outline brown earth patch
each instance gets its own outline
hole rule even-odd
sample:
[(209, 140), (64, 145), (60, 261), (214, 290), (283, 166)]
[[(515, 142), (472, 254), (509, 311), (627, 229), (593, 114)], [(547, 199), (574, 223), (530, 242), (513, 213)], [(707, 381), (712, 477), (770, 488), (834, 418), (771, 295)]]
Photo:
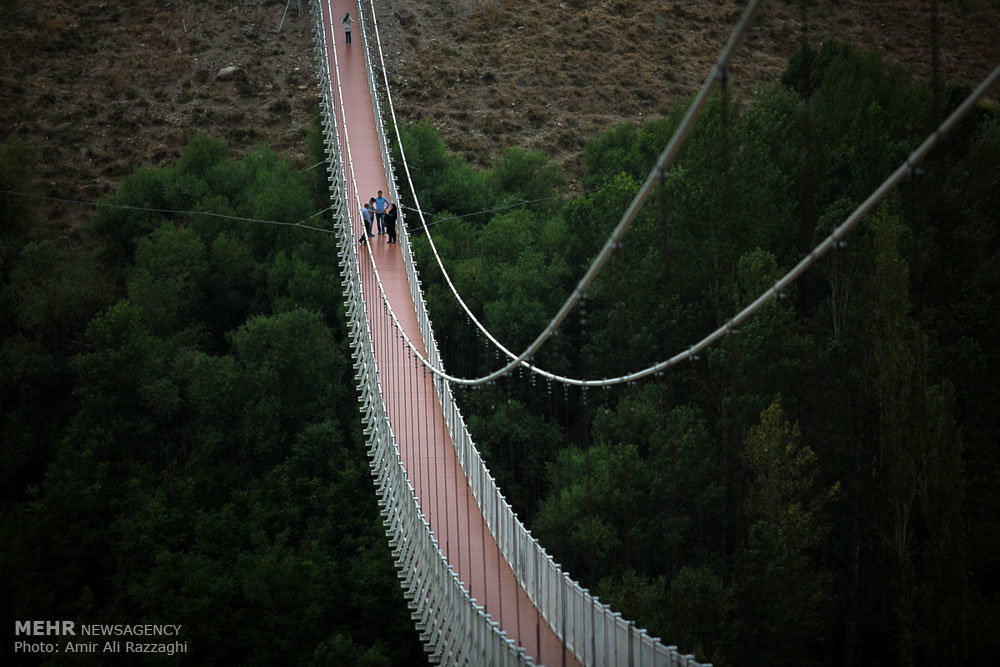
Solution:
[[(4, 29), (0, 36), (0, 138), (19, 136), (31, 143), (38, 153), (37, 182), (43, 195), (92, 201), (113, 189), (129, 171), (144, 164), (164, 165), (178, 158), (189, 134), (199, 128), (227, 140), (235, 156), (266, 142), (300, 168), (308, 167), (303, 138), (317, 107), (310, 14), (298, 16), (293, 2), (280, 35), (276, 31), (286, 4), (280, 0), (137, 2), (38, 0), (29, 4), (0, 0)], [(545, 151), (564, 164), (571, 177), (580, 173), (580, 152), (586, 139), (621, 122), (644, 122), (697, 92), (746, 3), (735, 0), (566, 0), (543, 3), (526, 0), (376, 0), (396, 108), (404, 123), (430, 118), (452, 148), (482, 166), (511, 146)], [(756, 86), (777, 80), (794, 48), (805, 38), (815, 42), (832, 36), (883, 52), (887, 62), (904, 64), (921, 76), (931, 75), (931, 3), (927, 0), (817, 0), (805, 14), (794, 0), (769, 1), (732, 67), (735, 92), (745, 96)], [(1000, 0), (940, 0), (941, 73), (947, 81), (975, 84), (1000, 62)], [(89, 216), (90, 208), (47, 203), (39, 209), (48, 233), (63, 233)], [(233, 64), (241, 69), (231, 80), (217, 81), (218, 70)]]
[[(571, 176), (580, 173), (579, 154), (585, 140), (622, 122), (644, 122), (697, 92), (745, 8), (746, 0), (565, 0), (543, 4), (527, 0), (377, 0), (398, 112), (409, 122), (429, 117), (451, 147), (483, 166), (510, 145), (547, 152), (566, 165)], [(833, 37), (882, 52), (887, 63), (901, 63), (920, 76), (931, 77), (931, 4), (928, 0), (812, 1), (805, 12), (796, 0), (766, 1), (752, 31), (732, 64), (734, 90), (745, 97), (757, 86), (777, 81), (792, 53), (805, 38), (814, 43)], [(976, 84), (1000, 63), (1000, 3), (996, 0), (939, 1), (940, 70), (944, 80)]]
[[(227, 140), (235, 156), (264, 142), (300, 167), (308, 166), (303, 138), (318, 105), (313, 56), (311, 19), (308, 12), (299, 17), (293, 6), (277, 34), (285, 2), (96, 2), (41, 0), (31, 3), (7, 3), (3, 11), (4, 30), (0, 36), (0, 138), (19, 136), (33, 145), (37, 154), (36, 180), (42, 195), (92, 201), (114, 189), (126, 173), (141, 165), (165, 165), (179, 157), (190, 134), (200, 129)], [(60, 234), (89, 217), (91, 208), (42, 202), (39, 216)], [(236, 65), (240, 71), (228, 81), (216, 80), (220, 68)]]

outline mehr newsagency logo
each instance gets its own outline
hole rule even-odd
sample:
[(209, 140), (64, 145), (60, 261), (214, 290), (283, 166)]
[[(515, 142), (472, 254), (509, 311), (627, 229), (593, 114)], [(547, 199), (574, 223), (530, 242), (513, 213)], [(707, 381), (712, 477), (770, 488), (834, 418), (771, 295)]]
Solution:
[(67, 620), (26, 620), (14, 622), (14, 653), (19, 654), (71, 653), (107, 654), (123, 654), (154, 653), (172, 655), (188, 652), (187, 642), (180, 640), (182, 626), (178, 624), (80, 624)]

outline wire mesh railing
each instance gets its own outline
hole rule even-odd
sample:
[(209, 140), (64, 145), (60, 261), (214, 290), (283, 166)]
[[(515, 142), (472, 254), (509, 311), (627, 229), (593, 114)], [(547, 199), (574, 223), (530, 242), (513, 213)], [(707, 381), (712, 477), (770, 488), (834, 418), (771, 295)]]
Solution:
[[(567, 576), (520, 522), (494, 480), (471, 439), (449, 383), (436, 376), (434, 383), (457, 457), (476, 502), (506, 562), (551, 629), (584, 665), (696, 665), (694, 658), (664, 644), (608, 608)], [(384, 493), (380, 482), (380, 500), (393, 528), (390, 537), (395, 549), (402, 535), (418, 526), (424, 528), (439, 561), (446, 564), (409, 486), (410, 500), (398, 479), (407, 479), (381, 401), (371, 339), (365, 316), (366, 304), (360, 286), (358, 257), (350, 230), (353, 208), (349, 203), (342, 159), (332, 154), (337, 141), (328, 141), (332, 188), (339, 219), (344, 222), (344, 275), (347, 288), (352, 327), (366, 422), (372, 445), (372, 466), (381, 481), (386, 469), (400, 474)], [(775, 297), (844, 235), (927, 154), (1000, 76), (998, 68), (915, 152), (813, 252), (762, 296), (716, 332), (663, 366), (695, 354), (750, 315), (761, 303)], [(361, 1), (359, 27), (367, 65), (366, 69), (390, 199), (398, 203), (399, 195), (383, 123), (385, 107), (394, 125), (395, 120), (373, 4)], [(439, 578), (429, 579), (421, 553), (406, 550), (398, 562), (409, 594), (417, 596), (419, 608), (440, 610), (444, 594), (450, 604), (461, 598)], [(400, 208), (399, 239), (410, 290), (429, 366), (443, 370)], [(459, 605), (474, 636), (478, 629), (497, 634), (497, 628), (468, 619), (483, 610), (473, 602)], [(336, 99), (324, 90), (324, 104), (329, 109), (324, 120), (328, 132), (337, 123), (332, 113)], [(322, 81), (329, 81), (328, 63), (324, 59), (320, 75)], [(637, 378), (661, 369), (659, 365), (633, 375)], [(406, 513), (412, 504), (420, 520)], [(391, 450), (386, 448), (382, 440), (392, 441)], [(618, 379), (630, 382), (632, 375)]]
[[(675, 646), (667, 646), (613, 611), (567, 575), (520, 521), (504, 496), (474, 444), (448, 382), (435, 381), (435, 385), (457, 458), (464, 471), (469, 486), (489, 529), (520, 585), (550, 628), (576, 658), (584, 665), (612, 665), (626, 667), (642, 664), (694, 667), (699, 664), (692, 655), (681, 654)], [(388, 106), (391, 119), (395, 123), (373, 3), (361, 1), (360, 22), (364, 39), (368, 76), (377, 122), (383, 123), (383, 100)], [(400, 224), (400, 244), (417, 318), (428, 360), (434, 367), (443, 367), (424, 299), (405, 224)], [(384, 126), (378, 132), (392, 202), (400, 200)], [(383, 72), (380, 79), (374, 72)]]
[(371, 468), (386, 531), (401, 582), (418, 630), (432, 661), (444, 664), (469, 665), (531, 665), (533, 661), (505, 635), (480, 605), (470, 598), (458, 577), (443, 555), (406, 474), (388, 415), (379, 379), (373, 339), (368, 324), (367, 306), (362, 289), (360, 258), (353, 237), (353, 204), (347, 177), (350, 165), (345, 163), (347, 140), (339, 135), (337, 111), (343, 107), (338, 84), (332, 8), (330, 0), (316, 0), (312, 5), (326, 151), (337, 230), (350, 340)]

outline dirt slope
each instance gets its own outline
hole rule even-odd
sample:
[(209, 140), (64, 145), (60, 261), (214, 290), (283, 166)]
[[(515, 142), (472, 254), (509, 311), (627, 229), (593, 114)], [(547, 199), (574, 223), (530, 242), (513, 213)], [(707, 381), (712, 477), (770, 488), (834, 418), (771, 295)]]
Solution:
[[(697, 92), (746, 6), (745, 0), (568, 0), (540, 3), (529, 0), (445, 0), (423, 2), (376, 0), (388, 38), (399, 110), (409, 122), (430, 116), (451, 145), (482, 164), (510, 144), (551, 152), (575, 171), (574, 159), (586, 138), (617, 124), (662, 115), (669, 106)], [(805, 12), (795, 0), (766, 1), (757, 23), (732, 65), (735, 90), (746, 94), (757, 84), (778, 80), (789, 56), (803, 39), (818, 41), (832, 36), (882, 51), (887, 62), (902, 62), (921, 75), (931, 76), (931, 3), (927, 0), (844, 1), (814, 0)], [(938, 2), (942, 73), (947, 80), (975, 83), (1000, 63), (1000, 2), (993, 0), (942, 1)]]
[[(178, 156), (189, 133), (200, 128), (227, 139), (237, 155), (264, 141), (302, 167), (308, 166), (302, 139), (316, 108), (310, 17), (291, 8), (279, 35), (276, 31), (287, 3), (280, 1), (171, 1), (0, 0), (0, 19), (6, 28), (0, 35), (0, 139), (16, 134), (36, 146), (40, 190), (47, 195), (92, 201), (113, 188), (128, 171), (142, 164), (165, 164)], [(397, 110), (406, 122), (430, 117), (453, 148), (482, 165), (510, 145), (543, 150), (565, 163), (571, 176), (579, 171), (578, 155), (585, 139), (620, 122), (653, 118), (698, 89), (746, 3), (726, 0), (377, 0)], [(793, 0), (771, 0), (733, 65), (734, 85), (741, 93), (778, 77), (789, 54), (803, 38), (818, 40), (832, 35), (883, 51), (888, 62), (903, 62), (924, 76), (931, 72), (930, 0), (815, 0), (804, 14)], [(939, 0), (942, 72), (947, 79), (975, 83), (1000, 61), (1000, 0)], [(64, 233), (90, 215), (87, 207), (47, 204), (41, 209), (48, 233)], [(217, 80), (219, 70), (233, 64), (241, 69), (232, 79)]]
[[(285, 3), (192, 1), (166, 2), (144, 0), (90, 2), (55, 0), (8, 2), (1, 22), (7, 27), (0, 35), (0, 138), (17, 135), (32, 143), (38, 155), (38, 186), (44, 195), (92, 201), (114, 188), (126, 173), (142, 164), (163, 165), (178, 157), (190, 133), (200, 128), (228, 140), (236, 155), (265, 142), (300, 166), (307, 166), (303, 138), (317, 105), (310, 15), (299, 17), (293, 7), (278, 34)], [(41, 215), (60, 233), (91, 215), (88, 207), (45, 204)], [(225, 82), (216, 78), (221, 68), (239, 66), (237, 73)]]

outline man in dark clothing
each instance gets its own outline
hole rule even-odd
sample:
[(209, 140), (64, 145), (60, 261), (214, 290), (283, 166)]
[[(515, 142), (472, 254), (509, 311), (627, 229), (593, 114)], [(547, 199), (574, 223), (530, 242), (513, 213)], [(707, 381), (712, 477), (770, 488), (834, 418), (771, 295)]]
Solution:
[(388, 236), (388, 243), (397, 243), (396, 228), (398, 212), (395, 204), (389, 204), (389, 205), (384, 214), (384, 223), (386, 232)]

